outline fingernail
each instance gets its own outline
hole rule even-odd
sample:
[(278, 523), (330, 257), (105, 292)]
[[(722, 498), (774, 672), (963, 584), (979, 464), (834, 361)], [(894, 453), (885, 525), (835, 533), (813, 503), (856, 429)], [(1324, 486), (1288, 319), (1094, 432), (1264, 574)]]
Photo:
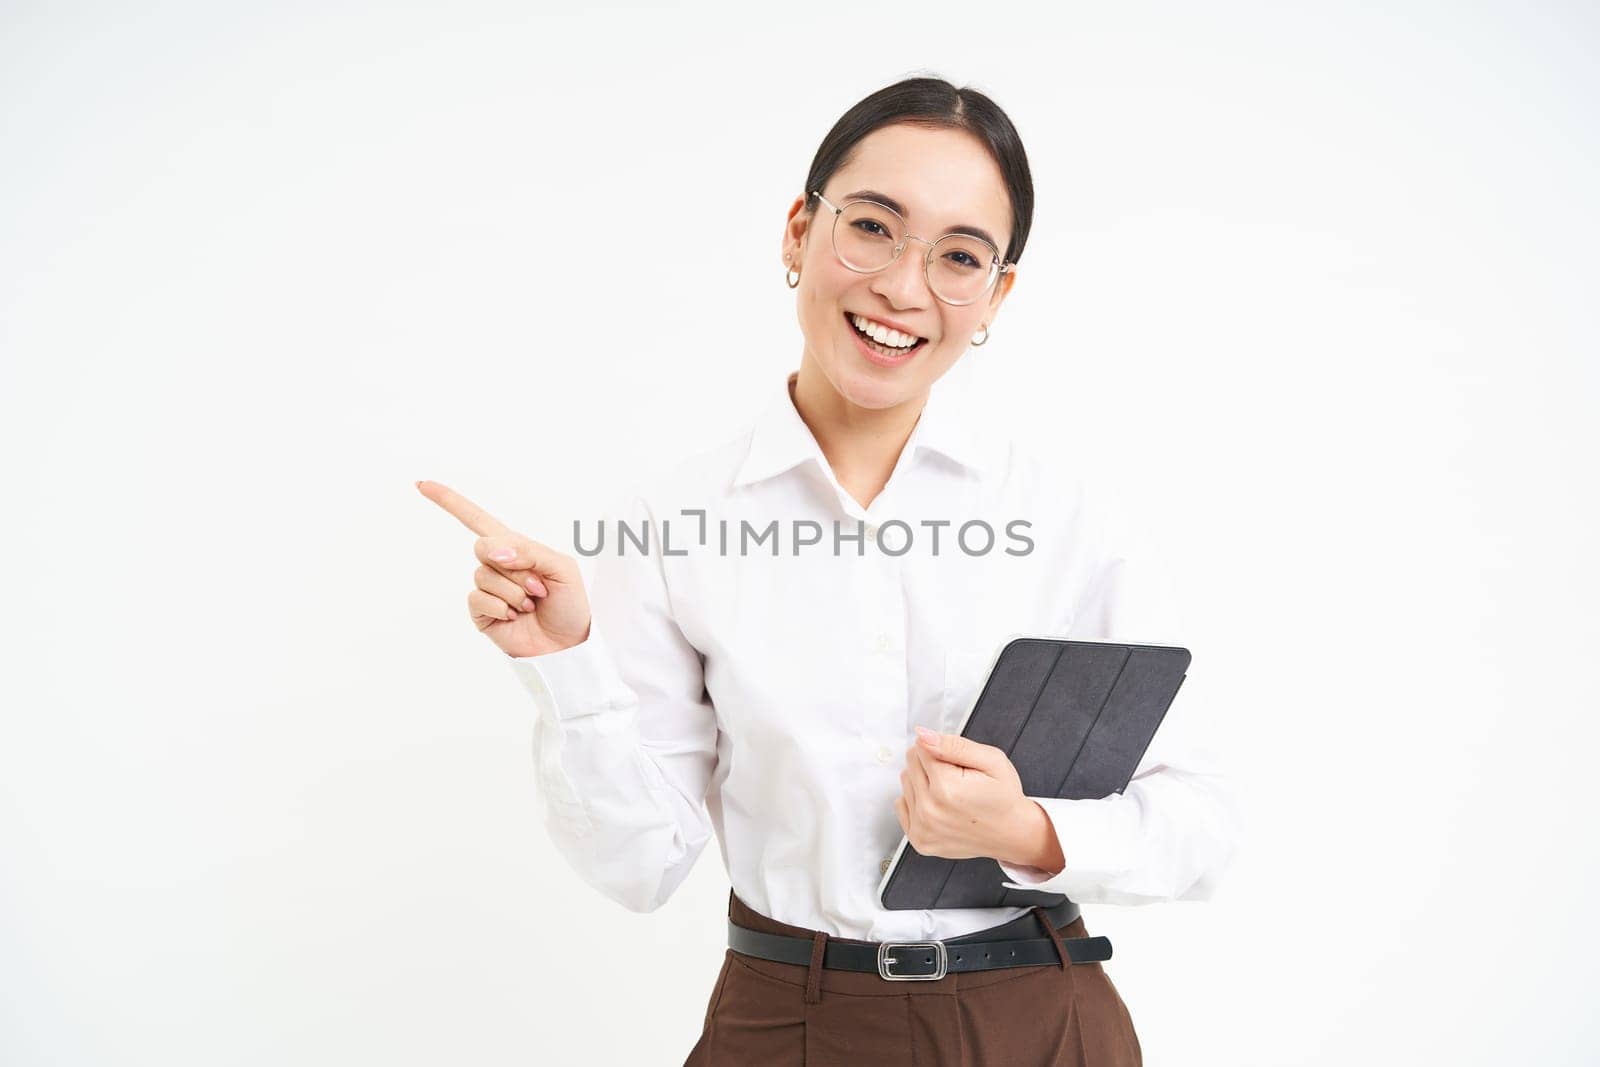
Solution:
[(503, 549), (490, 554), (490, 559), (500, 562), (509, 562), (515, 559), (515, 554), (514, 550), (508, 549)]
[(530, 576), (525, 579), (525, 587), (532, 593), (542, 596), (547, 595), (547, 590), (543, 584), (536, 578)]
[(521, 610), (525, 612), (530, 612), (534, 610), (534, 604), (531, 599), (525, 598), (521, 605)]
[(937, 747), (939, 734), (920, 725), (916, 727), (919, 740), (929, 747)]

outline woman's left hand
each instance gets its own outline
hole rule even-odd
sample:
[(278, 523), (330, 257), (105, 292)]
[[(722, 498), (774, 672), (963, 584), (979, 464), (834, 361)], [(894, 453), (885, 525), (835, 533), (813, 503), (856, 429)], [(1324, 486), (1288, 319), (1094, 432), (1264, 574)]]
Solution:
[(926, 856), (960, 859), (982, 856), (1008, 862), (1024, 862), (1028, 832), (1035, 824), (1031, 817), (1037, 805), (1025, 795), (1016, 769), (1003, 750), (958, 735), (923, 733), (919, 727), (920, 740), (907, 751), (907, 768), (901, 772), (902, 794), (896, 801), (895, 808), (903, 831), (916, 852)]

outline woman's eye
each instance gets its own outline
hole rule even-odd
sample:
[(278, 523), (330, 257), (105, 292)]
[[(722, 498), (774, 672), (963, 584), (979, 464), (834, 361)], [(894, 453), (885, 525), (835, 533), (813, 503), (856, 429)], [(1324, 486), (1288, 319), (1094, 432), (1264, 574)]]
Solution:
[(857, 220), (854, 224), (858, 229), (872, 236), (887, 236), (887, 232), (880, 224), (873, 220), (869, 219)]
[(965, 252), (953, 252), (947, 257), (956, 263), (956, 265), (965, 268), (974, 268), (980, 265), (976, 258)]

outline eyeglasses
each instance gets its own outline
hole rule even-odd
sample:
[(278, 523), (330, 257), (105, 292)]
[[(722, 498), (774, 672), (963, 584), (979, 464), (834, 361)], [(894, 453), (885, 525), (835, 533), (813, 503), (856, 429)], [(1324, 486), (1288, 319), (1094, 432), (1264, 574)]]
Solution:
[(971, 304), (989, 290), (999, 275), (1013, 269), (1014, 263), (1002, 262), (996, 248), (983, 238), (954, 232), (932, 242), (908, 233), (904, 218), (892, 209), (870, 200), (852, 200), (838, 207), (816, 190), (811, 194), (835, 213), (831, 237), (836, 256), (845, 267), (859, 273), (877, 273), (896, 261), (910, 240), (917, 240), (929, 245), (923, 270), (931, 291), (943, 302), (956, 306)]

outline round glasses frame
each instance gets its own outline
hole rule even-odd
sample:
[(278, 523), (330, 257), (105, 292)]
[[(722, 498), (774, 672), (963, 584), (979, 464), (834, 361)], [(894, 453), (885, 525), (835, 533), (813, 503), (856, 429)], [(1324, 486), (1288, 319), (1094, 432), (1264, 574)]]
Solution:
[[(903, 217), (899, 213), (876, 201), (851, 200), (837, 207), (819, 191), (812, 191), (810, 195), (815, 197), (835, 214), (830, 231), (830, 242), (840, 264), (857, 273), (869, 274), (880, 272), (898, 261), (902, 252), (911, 240), (921, 241), (929, 246), (924, 258), (923, 273), (930, 290), (936, 298), (951, 306), (967, 306), (982, 298), (994, 285), (999, 276), (1013, 269), (1015, 264), (1009, 261), (1001, 261), (999, 254), (989, 242), (971, 235), (959, 235), (982, 243), (990, 249), (992, 254), (989, 277), (983, 288), (970, 299), (963, 301), (952, 301), (941, 295), (933, 285), (931, 277), (931, 266), (934, 249), (939, 241), (930, 241), (909, 233)], [(837, 241), (837, 228), (845, 207), (858, 202), (872, 203), (875, 207), (892, 215), (898, 220), (905, 235), (895, 246), (892, 258), (884, 266), (871, 270), (862, 270), (849, 264), (839, 252)]]

